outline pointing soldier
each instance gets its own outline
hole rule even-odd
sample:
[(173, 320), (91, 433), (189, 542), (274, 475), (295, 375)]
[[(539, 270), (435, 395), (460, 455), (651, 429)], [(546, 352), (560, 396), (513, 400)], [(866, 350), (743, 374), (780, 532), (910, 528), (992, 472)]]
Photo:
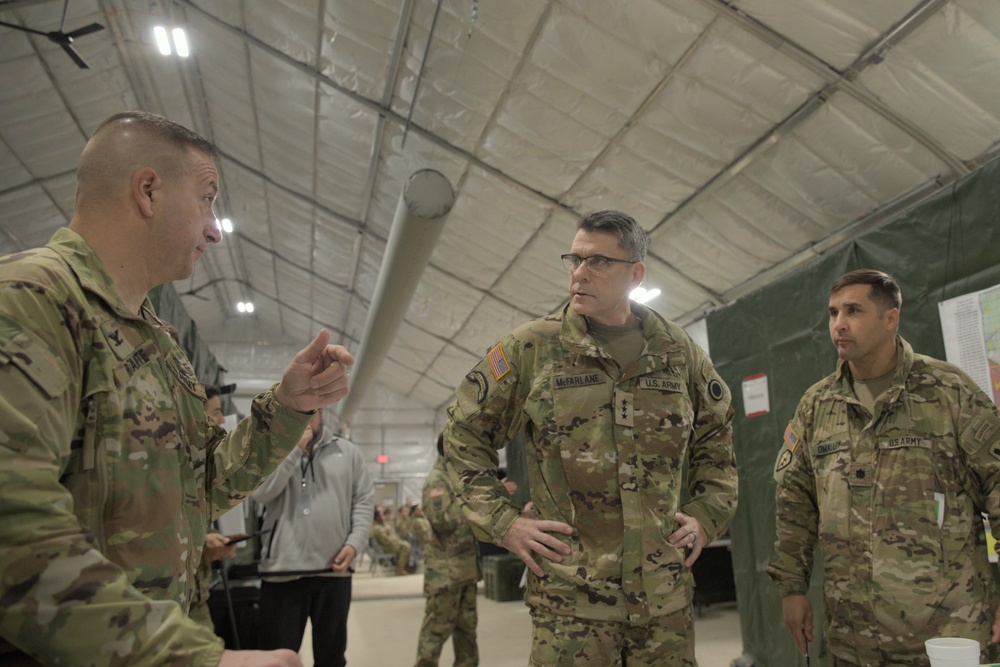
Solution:
[[(445, 453), (452, 478), (462, 492), (466, 513), (479, 538), (504, 546), (521, 557), (531, 571), (525, 600), (533, 614), (532, 665), (620, 665), (625, 657), (629, 666), (694, 666), (691, 566), (708, 543), (726, 529), (736, 507), (737, 478), (732, 446), (730, 394), (705, 354), (680, 327), (645, 307), (630, 303), (629, 294), (644, 278), (647, 235), (628, 214), (604, 210), (583, 218), (564, 263), (569, 272), (570, 302), (560, 313), (527, 323), (504, 337), (459, 385), (445, 434)], [(524, 429), (526, 436), (528, 479), (538, 519), (520, 515), (496, 477), (497, 453)], [(682, 469), (687, 461), (689, 500), (681, 505)]]
[(155, 286), (189, 276), (205, 248), (222, 240), (212, 208), (219, 187), (214, 145), (185, 128), (153, 114), (125, 111), (106, 120), (86, 144), (78, 168), (75, 212), (68, 228), (58, 230), (47, 246), (0, 259), (0, 600), (0, 661), (5, 664), (174, 665), (300, 665), (294, 652), (224, 652), (220, 638), (188, 616), (207, 523), (247, 496), (296, 444), (313, 411), (344, 398), (348, 390), (347, 368), (354, 360), (323, 331), (289, 363), (279, 383), (255, 399), (249, 416), (227, 436), (204, 413), (205, 394), (186, 358), (155, 313), (146, 295)]
[(888, 274), (863, 269), (840, 276), (830, 288), (828, 329), (840, 358), (836, 372), (807, 389), (785, 433), (785, 443), (776, 461), (777, 550), (768, 570), (783, 598), (784, 621), (801, 653), (814, 638), (812, 608), (806, 597), (816, 545), (823, 551), (826, 635), (832, 667), (860, 665), (928, 666), (924, 640), (938, 636), (977, 638), (983, 648), (983, 662), (993, 662), (1000, 629), (995, 610), (1000, 602), (989, 565), (981, 512), (987, 512), (995, 535), (1000, 534), (1000, 414), (987, 396), (956, 366), (916, 353), (897, 333), (901, 302), (900, 288)]

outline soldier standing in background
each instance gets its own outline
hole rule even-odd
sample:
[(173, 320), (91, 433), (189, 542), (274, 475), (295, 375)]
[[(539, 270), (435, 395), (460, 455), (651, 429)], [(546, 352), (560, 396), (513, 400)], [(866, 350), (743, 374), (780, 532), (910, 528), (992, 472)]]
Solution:
[(432, 528), (432, 537), (425, 545), (424, 594), (426, 598), (425, 616), (419, 636), (416, 667), (437, 667), (442, 647), (451, 635), (453, 641), (456, 667), (475, 667), (478, 663), (478, 649), (476, 641), (477, 609), (476, 603), (477, 583), (481, 576), (476, 540), (460, 506), (447, 473), (443, 451), (443, 437), (439, 436), (437, 446), (439, 456), (424, 485), (422, 500), (425, 515)]
[(987, 644), (1000, 640), (998, 596), (990, 568), (981, 512), (987, 513), (995, 536), (1000, 533), (1000, 414), (985, 393), (958, 367), (917, 353), (897, 333), (902, 298), (899, 287), (888, 274), (862, 269), (841, 276), (832, 286), (829, 299), (829, 331), (840, 358), (836, 372), (807, 389), (787, 429), (775, 467), (777, 519), (776, 553), (768, 571), (783, 598), (784, 620), (801, 654), (814, 638), (812, 609), (807, 596), (816, 545), (823, 551), (826, 636), (832, 666), (928, 666), (924, 640), (939, 636), (967, 637), (980, 641), (984, 662), (995, 662), (997, 649)]
[[(628, 298), (645, 277), (646, 234), (630, 216), (613, 210), (586, 215), (563, 262), (569, 272), (570, 302), (562, 312), (525, 324), (503, 338), (459, 385), (443, 441), (448, 468), (476, 534), (519, 555), (531, 571), (525, 600), (532, 612), (531, 666), (620, 665), (626, 656), (629, 667), (693, 667), (692, 566), (704, 547), (726, 528), (736, 508), (737, 478), (732, 442), (730, 395), (704, 351), (678, 326)], [(538, 519), (520, 515), (496, 475), (498, 452), (524, 429), (528, 480)], [(682, 472), (687, 462), (689, 500), (681, 505)]]
[(57, 230), (47, 246), (0, 259), (0, 583), (0, 662), (6, 665), (191, 665), (195, 667), (302, 665), (294, 652), (224, 652), (222, 639), (188, 616), (207, 523), (242, 500), (294, 445), (313, 411), (346, 396), (351, 355), (323, 331), (292, 359), (278, 383), (255, 399), (249, 416), (228, 435), (205, 417), (205, 395), (187, 359), (146, 297), (154, 286), (189, 277), (207, 246), (222, 240), (212, 208), (219, 186), (213, 144), (189, 130), (153, 113), (125, 112), (105, 120), (86, 144), (78, 166), (75, 210), (68, 228)]

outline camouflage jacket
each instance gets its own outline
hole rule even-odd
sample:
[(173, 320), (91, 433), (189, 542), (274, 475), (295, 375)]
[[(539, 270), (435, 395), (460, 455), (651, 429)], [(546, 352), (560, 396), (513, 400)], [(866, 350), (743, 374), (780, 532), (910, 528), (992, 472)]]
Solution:
[(976, 637), (986, 647), (998, 597), (989, 566), (981, 512), (988, 512), (994, 533), (1000, 532), (1000, 416), (988, 397), (957, 367), (913, 352), (908, 343), (897, 339), (898, 361), (892, 386), (877, 399), (874, 418), (855, 397), (851, 384), (849, 364), (840, 361), (837, 372), (812, 386), (804, 395), (787, 430), (776, 464), (777, 550), (768, 570), (783, 596), (807, 592), (816, 544), (820, 544), (825, 561), (824, 590), (828, 644), (832, 654), (853, 664), (907, 664), (905, 656), (926, 665), (923, 640), (936, 636)]
[[(683, 564), (686, 554), (666, 541), (677, 526), (673, 514), (679, 510), (698, 519), (711, 540), (727, 527), (737, 504), (737, 476), (732, 444), (730, 394), (706, 355), (681, 328), (642, 306), (632, 305), (642, 324), (645, 347), (639, 359), (623, 372), (587, 331), (586, 320), (567, 307), (562, 313), (530, 322), (504, 337), (459, 385), (445, 434), (445, 450), (452, 479), (463, 494), (467, 514), (479, 538), (498, 544), (519, 514), (496, 475), (499, 451), (524, 428), (530, 493), (541, 519), (562, 521), (574, 527), (572, 536), (555, 535), (570, 545), (572, 554), (559, 563), (540, 558), (547, 579), (530, 576), (526, 602), (531, 606), (579, 618), (636, 623), (681, 609), (692, 600), (693, 578)], [(681, 505), (682, 472), (687, 462), (690, 500)]]
[(375, 521), (372, 526), (369, 538), (382, 550), (391, 554), (395, 554), (399, 552), (400, 548), (407, 545), (406, 541), (397, 535), (393, 527), (387, 523)]
[(422, 503), (426, 517), (432, 529), (432, 537), (425, 546), (424, 560), (425, 564), (424, 583), (425, 595), (446, 587), (478, 581), (481, 577), (477, 541), (454, 493), (443, 457), (439, 457), (425, 481), (422, 494)]
[(248, 417), (228, 436), (203, 413), (204, 394), (186, 358), (146, 300), (138, 317), (127, 312), (104, 266), (78, 234), (63, 228), (54, 235), (48, 246), (0, 259), (0, 584), (0, 637), (45, 664), (82, 665), (217, 665), (223, 644), (212, 632), (187, 618), (208, 522), (245, 497), (297, 441), (309, 418), (280, 407), (270, 392), (258, 397)]
[(433, 536), (433, 532), (429, 522), (425, 516), (421, 516), (419, 517), (413, 517), (412, 522), (413, 529), (412, 534), (421, 546), (426, 546)]

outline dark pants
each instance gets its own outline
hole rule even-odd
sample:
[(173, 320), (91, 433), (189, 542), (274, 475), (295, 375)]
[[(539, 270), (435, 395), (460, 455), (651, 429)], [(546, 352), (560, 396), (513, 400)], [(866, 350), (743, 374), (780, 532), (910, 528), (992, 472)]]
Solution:
[(315, 665), (319, 667), (340, 667), (346, 664), (347, 622), (351, 596), (351, 576), (341, 577), (308, 577), (284, 583), (262, 582), (260, 601), (260, 649), (267, 650), (284, 648), (296, 651), (300, 649), (307, 619), (312, 621), (312, 642)]

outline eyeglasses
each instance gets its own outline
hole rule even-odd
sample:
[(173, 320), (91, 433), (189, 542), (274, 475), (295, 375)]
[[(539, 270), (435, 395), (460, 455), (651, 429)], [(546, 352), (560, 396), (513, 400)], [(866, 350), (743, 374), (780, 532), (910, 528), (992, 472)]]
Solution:
[(587, 268), (594, 273), (604, 273), (611, 262), (633, 264), (638, 263), (638, 260), (622, 259), (608, 257), (601, 255), (594, 255), (587, 257), (582, 257), (573, 253), (561, 255), (561, 259), (565, 268), (569, 272), (573, 272), (586, 262)]

